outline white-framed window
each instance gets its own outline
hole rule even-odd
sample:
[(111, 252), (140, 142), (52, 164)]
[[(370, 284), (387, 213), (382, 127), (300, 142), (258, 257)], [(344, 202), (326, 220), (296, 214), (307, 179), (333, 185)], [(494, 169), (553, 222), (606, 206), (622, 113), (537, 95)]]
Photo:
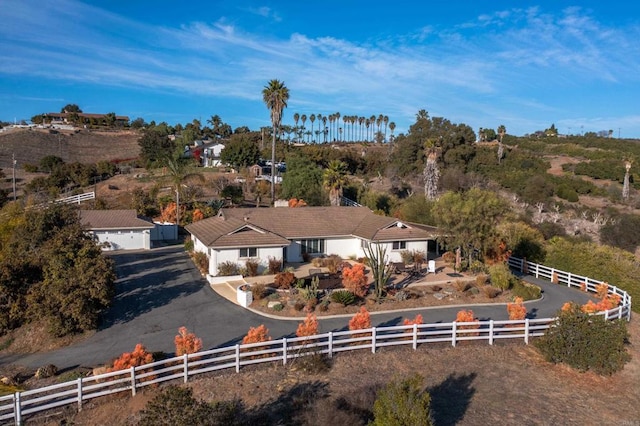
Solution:
[(393, 241), (392, 244), (392, 250), (405, 250), (406, 248), (406, 241)]
[(324, 253), (325, 245), (325, 240), (321, 239), (309, 239), (307, 240), (301, 240), (301, 246), (303, 254), (320, 254)]
[(240, 248), (239, 251), (239, 258), (250, 258), (257, 257), (257, 248), (253, 247), (248, 247), (250, 248)]

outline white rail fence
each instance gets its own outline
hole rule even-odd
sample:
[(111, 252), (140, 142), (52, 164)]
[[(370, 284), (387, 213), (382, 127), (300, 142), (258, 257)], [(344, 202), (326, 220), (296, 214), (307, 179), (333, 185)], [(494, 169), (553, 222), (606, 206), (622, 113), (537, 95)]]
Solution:
[[(444, 323), (375, 327), (363, 330), (330, 332), (308, 337), (284, 338), (267, 342), (250, 344), (240, 344), (167, 359), (128, 369), (84, 378), (0, 397), (0, 420), (5, 424), (13, 422), (18, 425), (29, 415), (63, 406), (74, 405), (81, 411), (84, 402), (107, 395), (128, 391), (134, 396), (139, 389), (162, 382), (179, 380), (187, 383), (190, 377), (211, 372), (232, 369), (239, 373), (243, 366), (280, 361), (284, 366), (302, 356), (321, 353), (330, 357), (343, 351), (366, 350), (375, 353), (382, 348), (396, 346), (410, 346), (416, 351), (419, 345), (438, 343), (445, 343), (454, 346), (463, 341), (485, 341), (491, 345), (500, 340), (521, 340), (528, 344), (531, 338), (542, 336), (547, 328), (554, 322), (555, 318), (537, 319)], [(536, 271), (536, 276), (550, 278), (556, 273), (559, 281), (579, 288), (584, 281), (588, 290), (593, 291), (600, 282), (527, 262), (525, 267)], [(625, 292), (609, 284), (609, 292), (620, 295), (622, 303), (619, 307), (604, 313), (606, 319), (630, 318), (631, 308), (631, 299)], [(524, 268), (525, 262), (519, 259), (509, 259), (509, 265), (515, 268)]]
[(85, 193), (71, 196), (55, 200), (54, 202), (57, 203), (75, 204), (79, 204), (83, 201), (86, 201), (95, 199), (95, 192), (93, 191), (91, 192)]
[[(604, 281), (595, 280), (590, 278), (552, 268), (517, 258), (511, 257), (508, 261), (509, 266), (526, 274), (551, 281), (555, 281), (559, 284), (563, 284), (569, 287), (574, 287), (582, 289), (584, 284), (584, 290), (590, 292), (595, 293), (598, 285), (605, 283)], [(620, 303), (618, 307), (607, 311), (599, 312), (607, 319), (616, 319), (625, 318), (630, 321), (631, 315), (631, 297), (626, 291), (608, 283), (608, 293), (611, 295), (616, 295), (620, 297)]]

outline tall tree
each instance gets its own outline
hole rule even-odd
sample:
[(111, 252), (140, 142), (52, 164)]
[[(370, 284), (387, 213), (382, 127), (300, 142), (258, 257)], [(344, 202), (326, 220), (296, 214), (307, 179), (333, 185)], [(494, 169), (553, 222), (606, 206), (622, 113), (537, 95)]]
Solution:
[(424, 185), (425, 195), (428, 200), (433, 200), (436, 198), (438, 191), (438, 184), (440, 176), (440, 172), (437, 163), (437, 152), (434, 148), (428, 152), (425, 167), (423, 173), (424, 181)]
[(498, 155), (498, 163), (501, 163), (501, 161), (504, 155), (503, 138), (506, 133), (506, 128), (503, 124), (498, 127), (498, 133), (500, 137), (499, 141), (498, 150), (497, 157)]
[(323, 174), (323, 184), (329, 193), (330, 204), (333, 206), (339, 206), (342, 195), (343, 187), (348, 184), (346, 165), (344, 162), (337, 160), (332, 160), (324, 171)]
[(312, 113), (309, 118), (309, 119), (311, 123), (311, 131), (313, 135), (314, 123), (316, 119), (316, 118), (315, 114)]
[(389, 117), (385, 115), (383, 118), (384, 128), (384, 140), (386, 141), (387, 132), (387, 128), (389, 121)]
[(199, 173), (193, 173), (189, 172), (184, 163), (178, 159), (168, 159), (166, 171), (167, 170), (171, 183), (172, 188), (176, 196), (176, 224), (180, 226), (180, 196), (184, 193), (183, 189), (186, 182), (193, 180), (197, 180), (204, 183), (204, 177)]
[[(306, 130), (305, 124), (307, 120), (307, 118), (306, 114), (302, 114), (300, 118), (301, 122), (302, 122), (302, 126), (300, 134), (303, 135), (305, 134), (305, 130)], [(303, 137), (303, 141), (304, 143), (304, 139)]]
[(444, 240), (448, 248), (453, 250), (459, 246), (471, 262), (472, 253), (477, 249), (481, 255), (486, 254), (488, 250), (494, 246), (497, 233), (497, 226), (502, 218), (509, 212), (508, 204), (492, 191), (474, 188), (464, 193), (447, 192), (438, 199), (433, 208), (432, 213), (438, 227), (445, 232)]
[(309, 206), (317, 206), (326, 204), (325, 197), (322, 186), (322, 172), (320, 168), (305, 156), (299, 155), (293, 155), (287, 158), (287, 172), (284, 174), (282, 184), (282, 197), (286, 199), (296, 198), (303, 199)]
[(275, 153), (276, 137), (279, 132), (278, 130), (281, 123), (283, 110), (287, 105), (289, 97), (289, 91), (285, 84), (277, 79), (272, 79), (264, 88), (262, 92), (263, 96), (263, 100), (270, 111), (270, 115), (273, 128), (272, 137), (271, 181), (271, 198), (273, 203), (275, 200)]
[(394, 131), (396, 127), (396, 126), (395, 122), (390, 122), (389, 124), (390, 136), (390, 140), (393, 141)]
[(622, 197), (624, 200), (628, 200), (630, 193), (630, 170), (632, 165), (632, 161), (630, 160), (625, 160), (625, 173), (623, 183)]
[[(296, 112), (293, 116), (295, 125), (294, 132), (294, 134), (296, 137), (297, 138), (298, 132), (298, 123), (300, 119), (300, 114)], [(297, 139), (296, 138), (296, 140), (297, 143)]]

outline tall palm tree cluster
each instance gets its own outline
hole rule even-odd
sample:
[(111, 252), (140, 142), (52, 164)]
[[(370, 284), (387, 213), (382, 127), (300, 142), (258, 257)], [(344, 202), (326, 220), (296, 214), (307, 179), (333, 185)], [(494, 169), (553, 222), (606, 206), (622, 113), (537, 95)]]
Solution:
[[(338, 112), (326, 115), (320, 113), (307, 115), (296, 112), (293, 116), (294, 125), (281, 125), (281, 138), (291, 142), (314, 143), (341, 142), (387, 142), (387, 130), (391, 131), (389, 141), (393, 140), (393, 133), (396, 127), (395, 122), (389, 122), (389, 117), (381, 114), (377, 116), (373, 115), (369, 117), (350, 115), (342, 115)], [(306, 127), (308, 119), (311, 127)]]

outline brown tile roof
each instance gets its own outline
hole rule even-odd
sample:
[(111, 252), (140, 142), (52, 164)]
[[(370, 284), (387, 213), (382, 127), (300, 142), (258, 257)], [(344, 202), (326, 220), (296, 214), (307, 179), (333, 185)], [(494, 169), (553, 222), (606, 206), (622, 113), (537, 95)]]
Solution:
[(80, 218), (81, 224), (92, 230), (125, 229), (149, 229), (154, 227), (154, 224), (138, 217), (135, 210), (80, 210)]
[(190, 224), (186, 226), (187, 231), (194, 235), (204, 244), (209, 247), (221, 248), (265, 246), (286, 246), (290, 244), (289, 240), (281, 236), (265, 230), (239, 219), (233, 218), (213, 217)]
[[(397, 227), (398, 219), (377, 215), (365, 207), (314, 207), (292, 208), (283, 207), (281, 208), (245, 208), (223, 209), (218, 217), (205, 219), (187, 226), (186, 229), (207, 246), (218, 247), (222, 244), (243, 247), (237, 241), (250, 242), (252, 237), (256, 238), (253, 245), (259, 246), (259, 241), (279, 241), (279, 245), (287, 245), (289, 240), (307, 238), (348, 237), (353, 236), (376, 241), (417, 240), (433, 239), (437, 234), (437, 228), (406, 223), (403, 227)], [(271, 235), (271, 237), (256, 231), (252, 234), (232, 233), (248, 224), (253, 225), (259, 230)]]

